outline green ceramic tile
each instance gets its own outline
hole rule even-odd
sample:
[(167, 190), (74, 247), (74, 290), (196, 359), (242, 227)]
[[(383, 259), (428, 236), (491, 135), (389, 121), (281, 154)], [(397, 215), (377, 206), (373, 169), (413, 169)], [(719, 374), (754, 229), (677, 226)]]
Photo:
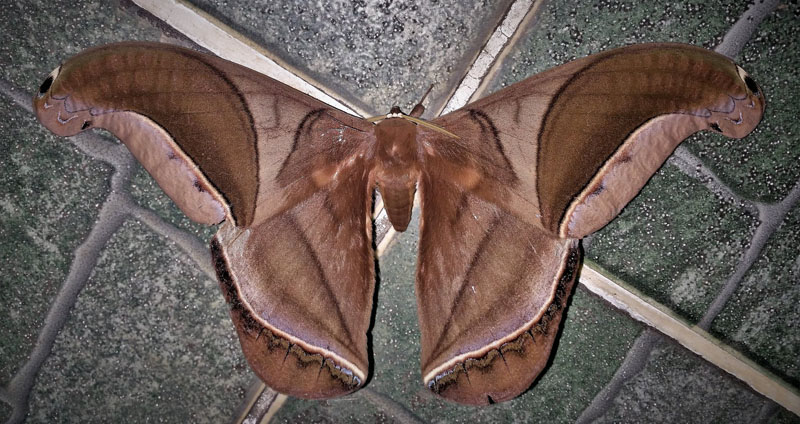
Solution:
[(510, 4), (509, 0), (491, 1), (487, 0), (389, 1), (329, 1), (309, 3), (286, 0), (258, 0), (246, 2), (230, 2), (222, 0), (192, 0), (194, 4), (256, 41), (282, 60), (323, 84), (326, 88), (374, 114), (387, 113), (392, 106), (399, 105), (407, 111), (418, 101), (431, 84), (435, 85), (428, 104), (436, 106), (445, 100), (440, 97), (448, 92), (460, 81), (474, 57), (490, 35)]
[[(374, 372), (367, 389), (384, 395), (425, 421), (438, 421), (472, 423), (495, 422), (572, 422), (613, 375), (641, 328), (638, 324), (582, 290), (577, 290), (573, 296), (551, 365), (530, 390), (514, 400), (489, 407), (467, 407), (445, 401), (430, 393), (422, 383), (419, 361), (419, 333), (413, 289), (417, 247), (417, 222), (416, 217), (407, 233), (400, 235), (396, 243), (380, 260), (381, 273), (376, 318), (372, 333)], [(320, 402), (291, 399), (279, 414), (278, 422), (295, 422), (312, 418), (310, 422), (338, 422), (344, 420), (358, 422), (373, 422), (377, 413), (373, 408), (386, 413), (388, 407), (376, 405), (366, 408), (366, 395), (357, 393), (345, 398)]]
[(800, 325), (800, 257), (797, 252), (800, 241), (800, 208), (795, 208), (774, 235), (756, 263), (747, 273), (737, 291), (713, 324), (712, 331), (718, 336), (796, 386), (800, 386)]
[(119, 1), (83, 0), (35, 0), (31, 1), (6, 1), (0, 9), (0, 77), (33, 93), (49, 73), (65, 59), (93, 45), (125, 40), (158, 40), (161, 33), (149, 23), (129, 14), (118, 6)]
[(758, 415), (764, 399), (753, 392), (743, 384), (729, 375), (669, 341), (665, 341), (656, 345), (651, 353), (648, 363), (641, 372), (626, 382), (606, 414), (595, 422), (673, 422), (691, 423), (695, 422), (714, 423), (753, 423)]
[(241, 352), (226, 305), (215, 280), (204, 274), (174, 246), (136, 221), (128, 220), (106, 246), (91, 277), (70, 314), (70, 319), (58, 337), (53, 350), (38, 377), (31, 397), (30, 420), (38, 422), (116, 422), (122, 417), (131, 422), (157, 421), (180, 422), (223, 422), (228, 420), (244, 395), (244, 390), (252, 377)]
[(98, 212), (97, 205), (107, 196), (110, 167), (100, 162), (91, 160), (77, 151), (72, 144), (52, 135), (39, 125), (33, 116), (4, 96), (0, 96), (0, 212), (0, 238), (4, 241), (0, 252), (0, 342), (0, 384), (7, 383), (28, 357), (52, 300), (68, 273), (74, 250), (83, 240), (89, 232)]
[(520, 80), (554, 66), (565, 63), (570, 60), (616, 47), (642, 42), (682, 42), (714, 48), (733, 22), (740, 16), (747, 6), (746, 2), (692, 0), (677, 2), (665, 0), (643, 2), (639, 1), (611, 1), (603, 0), (590, 2), (572, 1), (552, 1), (544, 3), (537, 17), (503, 63), (491, 91)]
[(726, 184), (745, 197), (764, 202), (780, 201), (800, 177), (800, 135), (800, 122), (797, 118), (797, 113), (800, 108), (800, 99), (797, 95), (797, 82), (800, 78), (800, 46), (797, 42), (798, 20), (800, 16), (800, 5), (796, 2), (787, 2), (778, 7), (775, 12), (761, 23), (753, 37), (736, 60), (747, 70), (760, 85), (767, 99), (767, 106), (763, 120), (753, 133), (743, 140), (734, 142), (718, 137), (705, 137), (701, 141), (687, 144), (692, 151), (703, 159)]
[(758, 223), (757, 218), (749, 215), (745, 211), (716, 198), (705, 186), (681, 173), (675, 166), (664, 166), (614, 221), (591, 237), (586, 255), (617, 276), (661, 303), (681, 314), (690, 321), (698, 321), (702, 316), (738, 263)]

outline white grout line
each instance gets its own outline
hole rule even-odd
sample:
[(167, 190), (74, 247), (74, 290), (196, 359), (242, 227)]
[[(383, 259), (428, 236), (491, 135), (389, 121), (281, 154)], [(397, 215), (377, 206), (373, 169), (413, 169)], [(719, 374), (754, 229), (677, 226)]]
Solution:
[(450, 112), (466, 105), (477, 90), (486, 75), (509, 40), (517, 30), (533, 4), (533, 0), (517, 0), (511, 7), (505, 18), (492, 35), (450, 99), (444, 108), (442, 114)]
[(377, 257), (382, 257), (388, 248), (390, 243), (394, 238), (398, 234), (394, 227), (390, 227), (383, 237), (378, 242), (375, 253)]
[[(269, 423), (288, 399), (288, 395), (278, 393), (273, 402), (272, 402), (264, 415), (257, 424), (265, 424)], [(249, 424), (247, 421), (242, 424)]]
[[(266, 385), (262, 380), (255, 376), (253, 376), (253, 381), (248, 388), (242, 401), (237, 408), (236, 413), (233, 420), (229, 421), (233, 424), (252, 424), (256, 421), (251, 418), (258, 401), (262, 399), (262, 394), (268, 389)], [(266, 398), (269, 399), (268, 395)]]
[[(271, 403), (263, 401), (263, 396), (259, 399), (259, 403), (263, 403), (265, 407), (268, 406), (266, 411), (256, 411), (260, 413), (263, 412), (264, 415), (259, 419), (255, 416), (249, 417), (242, 422), (242, 424), (268, 424), (286, 402), (290, 397), (282, 393), (269, 393), (270, 399), (267, 399), (268, 402), (271, 398)], [(274, 390), (268, 389), (272, 392)]]
[(266, 56), (242, 37), (238, 37), (232, 29), (223, 27), (224, 25), (176, 0), (131, 0), (137, 5), (165, 22), (199, 45), (207, 49), (216, 55), (223, 58), (242, 65), (275, 79), (334, 107), (351, 114), (365, 116), (365, 112), (349, 107), (315, 87)]
[(601, 274), (591, 267), (584, 265), (580, 275), (580, 281), (586, 288), (638, 320), (672, 338), (691, 351), (749, 385), (752, 389), (772, 400), (796, 414), (800, 415), (800, 393), (784, 381), (725, 345), (725, 344), (697, 326), (689, 326), (669, 309), (645, 296), (629, 286), (617, 283)]

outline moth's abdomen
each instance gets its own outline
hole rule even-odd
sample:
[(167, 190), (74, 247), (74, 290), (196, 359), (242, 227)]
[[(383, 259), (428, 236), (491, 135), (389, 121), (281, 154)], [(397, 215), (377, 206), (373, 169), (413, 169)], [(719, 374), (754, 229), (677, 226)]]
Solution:
[(410, 179), (402, 180), (392, 180), (382, 181), (378, 180), (378, 186), (384, 201), (384, 205), (387, 215), (395, 230), (400, 232), (405, 231), (410, 221), (416, 187), (416, 177), (412, 182)]

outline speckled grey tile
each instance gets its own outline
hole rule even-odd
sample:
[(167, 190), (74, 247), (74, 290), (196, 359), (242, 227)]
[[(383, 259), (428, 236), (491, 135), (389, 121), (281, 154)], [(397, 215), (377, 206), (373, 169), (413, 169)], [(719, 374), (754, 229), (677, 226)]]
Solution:
[(781, 408), (768, 422), (771, 424), (796, 424), (800, 423), (800, 417), (787, 410)]
[(800, 257), (797, 250), (800, 245), (800, 209), (795, 209), (787, 218), (761, 255), (759, 260), (744, 278), (737, 292), (713, 324), (712, 331), (721, 338), (796, 386), (800, 386), (800, 318)]
[(58, 0), (50, 1), (37, 0), (6, 2), (0, 8), (0, 77), (33, 93), (47, 74), (66, 58), (94, 45), (125, 40), (158, 40), (162, 33), (148, 23), (119, 8), (118, 1), (84, 0)]
[(113, 422), (122, 417), (129, 421), (212, 422), (227, 421), (242, 398), (251, 375), (242, 355), (224, 300), (215, 281), (196, 269), (196, 265), (183, 257), (177, 249), (136, 221), (128, 220), (112, 238), (73, 310), (69, 321), (58, 337), (54, 349), (38, 378), (32, 395), (30, 419), (39, 422)]
[(705, 422), (754, 423), (765, 400), (735, 379), (675, 344), (666, 341), (659, 344), (651, 353), (648, 364), (642, 372), (628, 381), (615, 399), (612, 406), (598, 422)]
[(747, 7), (746, 2), (692, 0), (678, 2), (663, 0), (643, 2), (635, 1), (603, 0), (591, 2), (571, 1), (551, 1), (544, 4), (529, 28), (501, 66), (501, 70), (491, 86), (490, 91), (495, 91), (502, 86), (508, 85), (549, 68), (583, 56), (609, 49), (635, 43), (652, 42), (681, 42), (711, 47), (719, 43), (726, 31)]
[(0, 402), (0, 418), (3, 422), (7, 422), (10, 417), (11, 419), (11, 414), (13, 410), (8, 404), (4, 402)]
[(4, 423), (5, 422), (10, 418), (12, 411), (12, 409), (6, 404), (2, 402), (0, 402), (0, 421), (1, 419)]
[(798, 23), (800, 19), (800, 6), (796, 1), (783, 4), (759, 26), (757, 32), (736, 60), (747, 70), (760, 85), (767, 99), (767, 106), (763, 120), (753, 133), (740, 142), (730, 142), (718, 137), (711, 137), (688, 145), (692, 151), (702, 158), (726, 183), (742, 196), (764, 202), (779, 202), (800, 177), (800, 121), (796, 118), (800, 107), (800, 99), (797, 95), (797, 83), (800, 79), (800, 45), (797, 40)]
[[(582, 290), (577, 290), (567, 311), (562, 334), (556, 346), (556, 352), (548, 369), (529, 391), (514, 400), (489, 407), (468, 407), (447, 402), (433, 395), (422, 383), (419, 361), (420, 354), (419, 333), (413, 289), (418, 237), (417, 216), (407, 231), (398, 237), (397, 242), (381, 259), (381, 279), (378, 294), (376, 320), (372, 333), (374, 371), (366, 389), (386, 395), (425, 421), (474, 423), (493, 422), (572, 422), (613, 375), (640, 329), (639, 325)], [(360, 410), (366, 396), (358, 393), (340, 400), (330, 400), (322, 403), (292, 399), (279, 414), (279, 422), (295, 422), (309, 419), (313, 422), (340, 421), (372, 422), (376, 416), (373, 407)], [(378, 408), (385, 413), (388, 408)]]
[(675, 166), (665, 165), (615, 220), (591, 237), (586, 255), (625, 281), (635, 286), (649, 296), (693, 321), (700, 319), (740, 260), (758, 222), (757, 218), (740, 209), (714, 197), (706, 187), (683, 174)]
[(107, 195), (110, 167), (100, 162), (92, 160), (77, 152), (73, 145), (52, 135), (39, 125), (33, 116), (12, 102), (8, 97), (0, 96), (0, 238), (4, 241), (0, 252), (0, 371), (0, 382), (7, 383), (30, 353), (51, 301), (68, 272), (74, 249), (89, 232), (97, 213), (96, 205)]
[(483, 0), (459, 1), (455, 0), (427, 1), (408, 0), (398, 1), (345, 1), (341, 0), (310, 2), (260, 0), (248, 2), (233, 2), (214, 0), (192, 0), (194, 4), (266, 47), (272, 53), (351, 102), (376, 114), (387, 113), (392, 106), (399, 105), (407, 111), (418, 101), (431, 84), (435, 84), (430, 100), (431, 111), (444, 102), (443, 94), (449, 92), (463, 76), (468, 66), (507, 9), (510, 0), (493, 1)]

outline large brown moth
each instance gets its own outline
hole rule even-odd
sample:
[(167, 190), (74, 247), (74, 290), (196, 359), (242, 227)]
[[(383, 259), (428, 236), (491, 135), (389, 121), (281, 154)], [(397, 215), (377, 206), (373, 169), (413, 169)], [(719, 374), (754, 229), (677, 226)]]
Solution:
[(65, 62), (46, 79), (33, 100), (37, 116), (53, 133), (68, 136), (90, 128), (105, 128), (121, 139), (187, 216), (200, 223), (222, 224), (211, 242), (212, 259), (243, 349), (255, 373), (276, 391), (315, 399), (338, 396), (358, 389), (368, 378), (367, 342), (375, 278), (370, 217), (375, 187), (381, 191), (392, 226), (402, 232), (409, 224), (415, 191), (420, 191), (421, 229), (416, 288), (421, 336), (421, 364), (424, 383), (437, 394), (462, 403), (483, 404), (511, 399), (529, 387), (546, 364), (581, 262), (580, 239), (606, 225), (631, 200), (683, 139), (706, 128), (737, 139), (747, 135), (761, 119), (766, 101), (755, 82), (728, 58), (702, 48), (673, 44), (643, 44), (607, 51), (550, 69), (430, 122), (420, 120), (421, 107), (406, 116), (395, 109), (376, 123), (344, 113), (254, 71), (216, 57), (169, 45), (131, 42), (91, 48)]

